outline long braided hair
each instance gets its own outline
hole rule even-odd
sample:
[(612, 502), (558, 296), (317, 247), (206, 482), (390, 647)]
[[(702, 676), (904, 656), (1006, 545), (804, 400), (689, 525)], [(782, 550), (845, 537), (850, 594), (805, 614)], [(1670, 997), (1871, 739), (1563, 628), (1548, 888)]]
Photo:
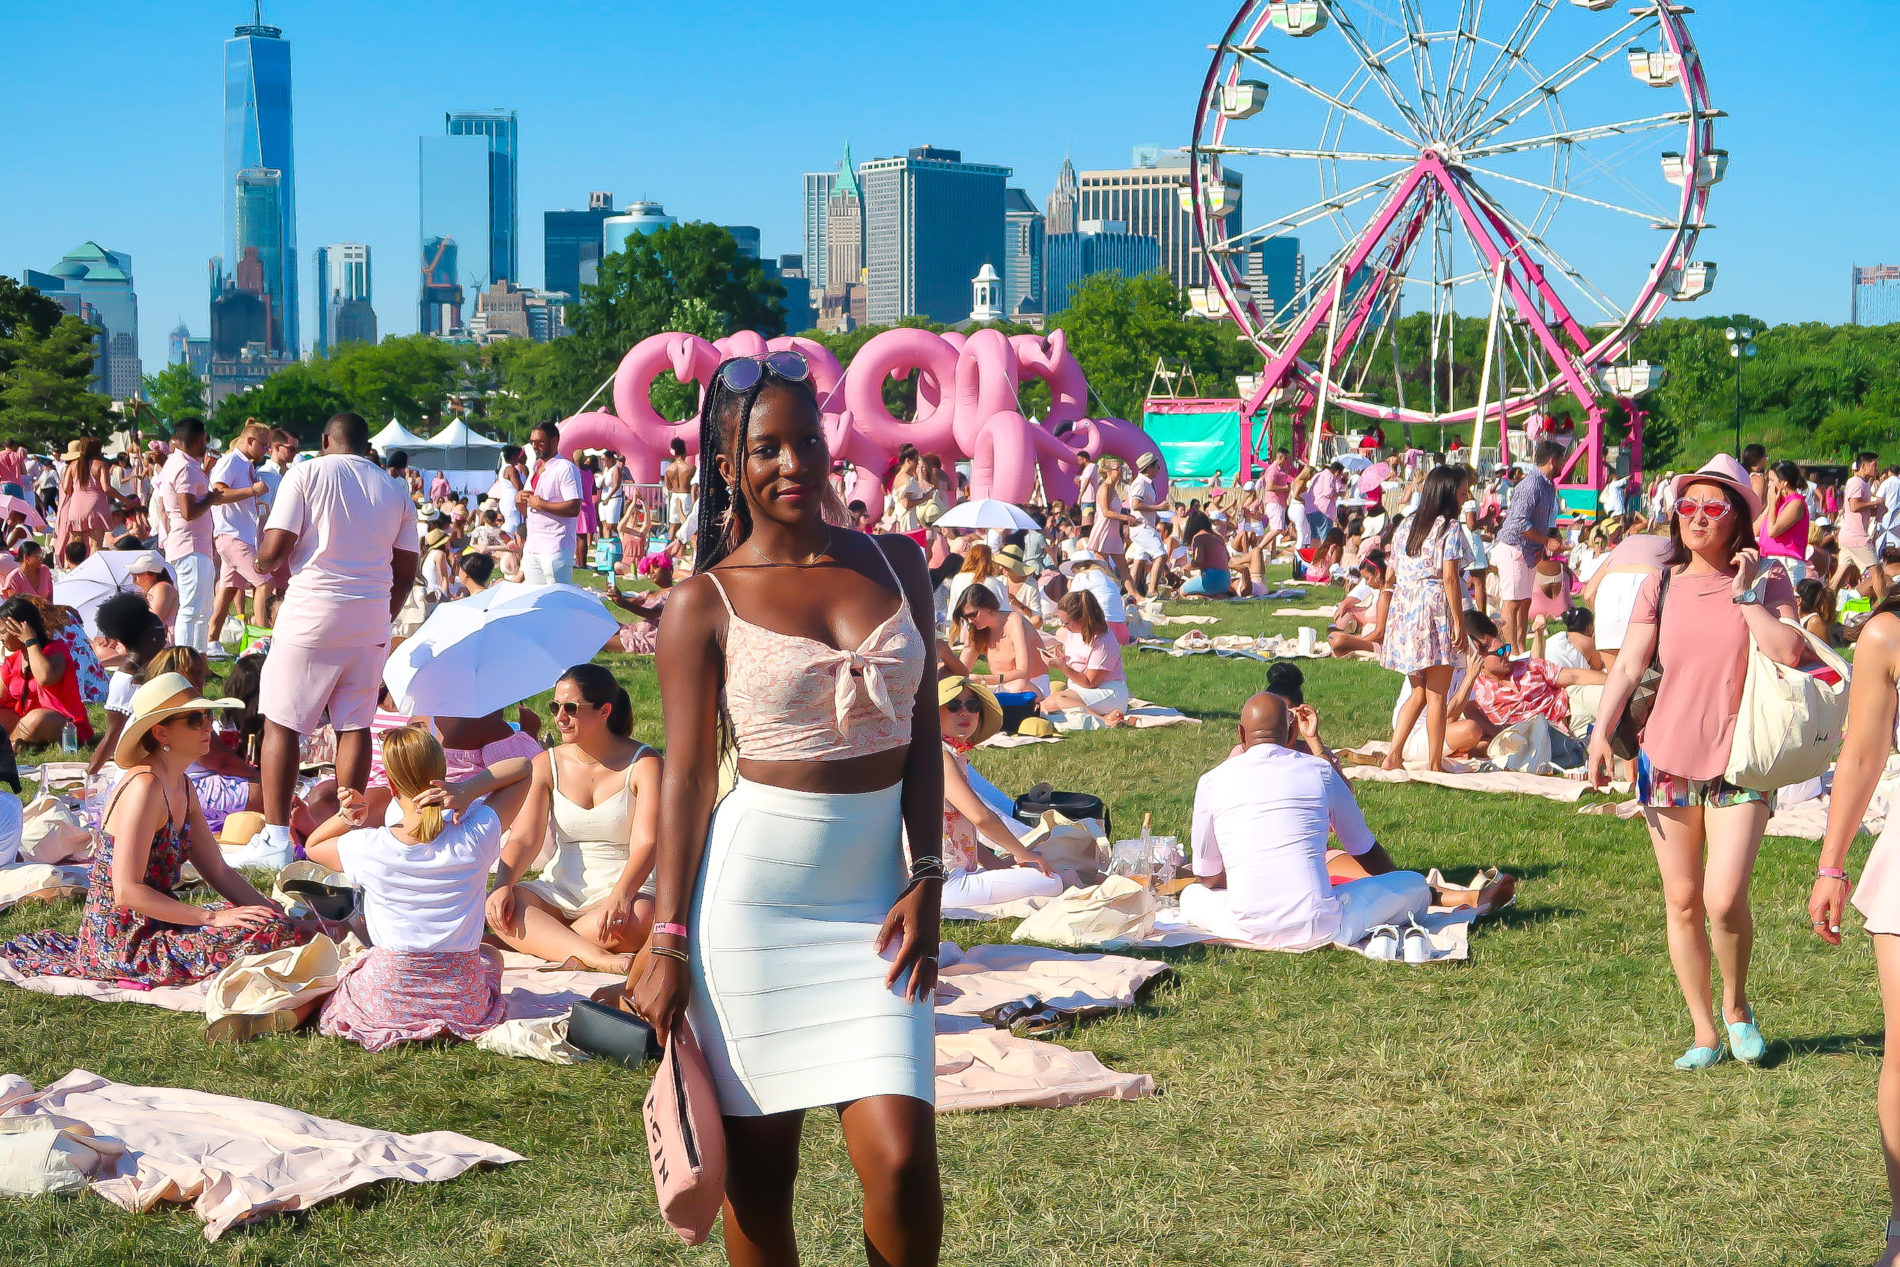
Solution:
[[(752, 532), (751, 510), (745, 499), (720, 472), (714, 459), (724, 453), (735, 470), (740, 469), (757, 398), (770, 383), (808, 400), (815, 415), (821, 413), (812, 381), (792, 381), (767, 372), (748, 390), (739, 393), (728, 389), (716, 371), (703, 399), (700, 417), (700, 489), (694, 574), (707, 572), (741, 545)], [(821, 496), (821, 512), (828, 523), (838, 526), (849, 522), (845, 511), (826, 478)]]

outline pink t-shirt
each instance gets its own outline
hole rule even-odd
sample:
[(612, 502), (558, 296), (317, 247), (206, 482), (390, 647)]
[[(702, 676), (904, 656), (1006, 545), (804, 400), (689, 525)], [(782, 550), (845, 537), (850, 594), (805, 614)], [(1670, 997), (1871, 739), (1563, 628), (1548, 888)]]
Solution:
[(6, 572), (4, 580), (0, 580), (0, 596), (11, 597), (23, 595), (36, 596), (50, 600), (53, 596), (53, 576), (50, 569), (42, 564), (38, 571), (37, 581), (28, 581), (24, 570), (16, 565)]
[(1856, 475), (1847, 479), (1843, 500), (1839, 542), (1844, 547), (1862, 548), (1869, 545), (1873, 510), (1855, 511), (1852, 507), (1855, 502), (1875, 500), (1873, 490), (1866, 480)]
[(1078, 669), (1093, 670), (1108, 669), (1108, 675), (1098, 686), (1125, 679), (1120, 647), (1112, 630), (1092, 641), (1086, 640), (1081, 634), (1064, 629), (1058, 637), (1065, 661)]
[(400, 550), (415, 554), (417, 546), (409, 526), (413, 508), (405, 489), (367, 458), (344, 454), (331, 454), (292, 466), (282, 480), (265, 529), (293, 532), (299, 537), (291, 558), (292, 575), (273, 636), (294, 645), (335, 647), (384, 645), (389, 639), (393, 552)]
[[(1655, 768), (1690, 780), (1719, 778), (1726, 769), (1745, 678), (1749, 635), (1742, 609), (1732, 601), (1732, 577), (1724, 572), (1673, 575), (1661, 629), (1658, 659), (1662, 674), (1653, 710), (1641, 742)], [(1784, 573), (1777, 567), (1764, 588), (1764, 604), (1771, 610), (1791, 616), (1796, 609), (1794, 592)], [(1658, 623), (1657, 603), (1661, 572), (1645, 580), (1631, 615), (1631, 628)]]
[(213, 518), (209, 509), (194, 518), (187, 518), (186, 509), (189, 501), (198, 501), (210, 493), (210, 482), (200, 463), (180, 450), (174, 450), (167, 459), (154, 483), (154, 494), (164, 519), (163, 550), (167, 561), (177, 561), (194, 554), (210, 556), (213, 549)]
[(1787, 530), (1781, 533), (1764, 535), (1760, 543), (1763, 556), (1805, 560), (1808, 551), (1809, 513), (1805, 500), (1797, 493), (1787, 493), (1774, 510), (1777, 515), (1792, 503), (1800, 508), (1799, 513)]
[(1263, 504), (1286, 506), (1288, 490), (1298, 470), (1289, 463), (1275, 461), (1267, 466), (1262, 474), (1261, 493)]
[[(525, 552), (539, 555), (569, 555), (574, 551), (578, 533), (578, 516), (562, 517), (531, 509), (526, 514)], [(548, 502), (578, 501), (583, 494), (578, 468), (569, 460), (556, 455), (542, 463), (531, 480), (530, 489), (537, 496)]]

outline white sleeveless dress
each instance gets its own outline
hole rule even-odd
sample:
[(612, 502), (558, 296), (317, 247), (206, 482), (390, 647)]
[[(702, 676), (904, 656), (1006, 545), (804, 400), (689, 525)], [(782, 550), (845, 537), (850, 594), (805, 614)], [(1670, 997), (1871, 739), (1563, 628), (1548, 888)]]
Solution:
[[(604, 902), (624, 871), (629, 857), (633, 796), (630, 783), (635, 766), (653, 751), (641, 744), (626, 769), (622, 789), (591, 808), (579, 807), (559, 790), (559, 760), (550, 752), (551, 812), (556, 854), (536, 880), (523, 882), (522, 886), (573, 918)], [(639, 892), (650, 898), (655, 891), (655, 878), (650, 874)]]

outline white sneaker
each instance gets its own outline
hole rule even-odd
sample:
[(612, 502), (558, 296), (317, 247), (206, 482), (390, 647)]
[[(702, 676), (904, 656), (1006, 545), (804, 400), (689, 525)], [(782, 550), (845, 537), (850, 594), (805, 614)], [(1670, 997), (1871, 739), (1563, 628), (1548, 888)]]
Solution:
[(1400, 941), (1398, 931), (1394, 925), (1384, 925), (1373, 929), (1364, 954), (1369, 958), (1385, 961), (1397, 961), (1400, 957)]
[(273, 839), (268, 827), (258, 833), (244, 846), (223, 848), (223, 857), (227, 864), (236, 868), (259, 868), (275, 873), (294, 861), (295, 850), (286, 829), (281, 840)]
[(212, 642), (206, 652), (207, 659), (214, 660), (232, 659), (232, 652), (220, 642)]
[(1431, 962), (1434, 957), (1434, 951), (1427, 932), (1414, 921), (1409, 926), (1403, 935), (1403, 960), (1409, 964), (1418, 964)]

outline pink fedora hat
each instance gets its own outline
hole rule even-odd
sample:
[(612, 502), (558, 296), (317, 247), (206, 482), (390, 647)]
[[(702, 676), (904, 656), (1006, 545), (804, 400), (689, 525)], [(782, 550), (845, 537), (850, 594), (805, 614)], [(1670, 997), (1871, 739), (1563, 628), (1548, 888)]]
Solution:
[(1698, 470), (1677, 476), (1671, 490), (1671, 501), (1678, 500), (1691, 484), (1713, 482), (1735, 490), (1742, 496), (1751, 522), (1759, 518), (1763, 510), (1762, 498), (1753, 490), (1746, 470), (1734, 456), (1719, 453)]

